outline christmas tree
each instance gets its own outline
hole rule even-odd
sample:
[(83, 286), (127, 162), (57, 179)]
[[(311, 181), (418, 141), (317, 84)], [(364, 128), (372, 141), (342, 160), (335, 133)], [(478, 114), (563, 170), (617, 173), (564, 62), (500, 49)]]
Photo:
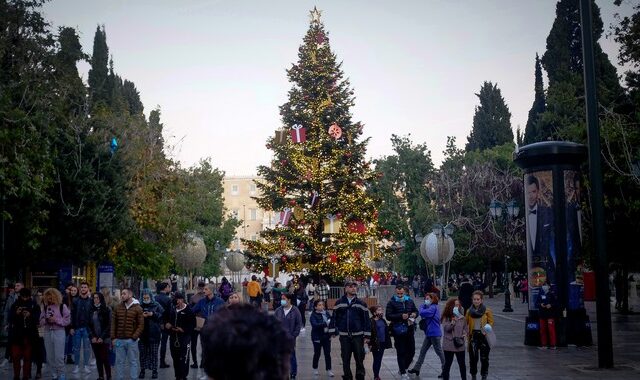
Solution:
[(378, 177), (365, 158), (367, 139), (361, 140), (363, 124), (351, 121), (350, 107), (354, 104), (353, 91), (329, 45), (329, 38), (320, 19), (321, 12), (314, 8), (310, 15), (310, 26), (299, 49), (299, 61), (286, 71), (292, 87), (288, 94), (288, 101), (279, 108), (283, 126), (268, 140), (267, 148), (273, 151), (271, 166), (260, 166), (257, 173), (264, 179), (257, 184), (262, 195), (256, 199), (262, 208), (279, 212), (279, 222), (275, 228), (262, 231), (260, 241), (246, 241), (248, 262), (253, 269), (266, 268), (271, 258), (278, 257), (280, 268), (289, 271), (307, 270), (336, 279), (362, 277), (372, 272), (371, 264), (379, 259), (384, 249), (379, 242), (390, 233), (379, 227), (377, 221), (376, 200), (368, 193), (367, 185)]

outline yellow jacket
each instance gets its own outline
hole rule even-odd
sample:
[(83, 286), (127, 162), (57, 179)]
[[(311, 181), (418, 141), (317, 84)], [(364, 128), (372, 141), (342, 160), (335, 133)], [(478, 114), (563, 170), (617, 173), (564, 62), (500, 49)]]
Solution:
[[(481, 318), (480, 326), (482, 327), (489, 323), (493, 328), (494, 320), (492, 312), (490, 308), (486, 306), (486, 311)], [(469, 338), (471, 336), (473, 329), (473, 319), (470, 314), (470, 310), (467, 310), (465, 317), (468, 327)], [(483, 328), (482, 330), (483, 334), (487, 334), (486, 333)]]
[(250, 281), (247, 285), (247, 293), (249, 297), (257, 297), (261, 292), (261, 288), (260, 284), (256, 281)]

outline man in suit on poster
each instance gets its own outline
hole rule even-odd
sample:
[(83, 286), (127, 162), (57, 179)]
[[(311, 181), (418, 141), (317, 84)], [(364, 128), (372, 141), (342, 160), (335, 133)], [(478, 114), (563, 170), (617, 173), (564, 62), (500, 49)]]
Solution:
[[(551, 284), (556, 284), (555, 273), (556, 262), (555, 251), (552, 246), (553, 242), (553, 214), (551, 208), (541, 203), (540, 196), (540, 187), (538, 178), (534, 175), (530, 175), (527, 179), (527, 243), (528, 249), (532, 252), (531, 256), (533, 265), (541, 267), (545, 272), (547, 281)], [(542, 285), (544, 281), (540, 278), (541, 283), (539, 284), (535, 281), (529, 281), (530, 288), (536, 288)]]

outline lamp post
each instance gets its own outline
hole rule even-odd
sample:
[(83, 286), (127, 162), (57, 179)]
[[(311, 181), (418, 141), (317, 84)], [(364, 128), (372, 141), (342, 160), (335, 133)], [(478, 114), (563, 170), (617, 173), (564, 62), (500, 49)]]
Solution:
[[(509, 289), (508, 262), (509, 257), (506, 250), (507, 240), (507, 222), (509, 222), (519, 214), (519, 208), (514, 200), (512, 200), (504, 204), (494, 199), (489, 206), (490, 213), (493, 218), (498, 219), (503, 216), (505, 249), (504, 256), (504, 280), (503, 280), (505, 291), (505, 304), (503, 312), (513, 312), (510, 299), (511, 293)], [(503, 214), (503, 208), (505, 212)]]
[(275, 255), (270, 258), (270, 261), (272, 265), (272, 274), (275, 284), (276, 274), (276, 265), (279, 260), (279, 256)]

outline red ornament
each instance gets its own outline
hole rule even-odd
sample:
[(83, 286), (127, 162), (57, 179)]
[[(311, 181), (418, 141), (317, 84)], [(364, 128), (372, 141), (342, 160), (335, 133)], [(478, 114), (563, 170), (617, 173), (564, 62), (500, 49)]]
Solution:
[(354, 257), (358, 262), (359, 260), (360, 262), (361, 256), (359, 252), (360, 251), (355, 251), (354, 253)]
[(289, 201), (289, 203), (291, 206), (295, 206), (296, 204), (296, 200), (293, 199)]
[(373, 214), (373, 217), (377, 219), (379, 215), (379, 214), (378, 210), (375, 210)]
[(286, 166), (288, 162), (286, 159), (281, 160), (280, 162), (282, 166)]
[(342, 214), (339, 212), (335, 214), (336, 218), (340, 219), (342, 218)]
[(304, 249), (305, 248), (305, 244), (304, 243), (300, 243), (299, 246), (300, 249)]
[(290, 132), (292, 140), (295, 143), (301, 143), (306, 141), (306, 128), (299, 124), (296, 124), (292, 126), (292, 130)]
[(331, 253), (330, 258), (331, 263), (337, 263), (337, 256), (336, 254), (332, 254)]
[(382, 234), (385, 236), (389, 234), (390, 232), (390, 231), (385, 229), (385, 230), (382, 231)]
[(281, 260), (283, 263), (287, 261), (287, 258), (284, 254), (281, 258)]
[(366, 233), (366, 227), (363, 221), (358, 219), (356, 219), (350, 221), (347, 226), (350, 232), (358, 233), (362, 234)]
[(306, 220), (302, 219), (299, 223), (300, 225), (304, 225), (306, 222)]
[(321, 44), (324, 43), (325, 39), (324, 33), (320, 32), (318, 32), (315, 37), (316, 41), (317, 44)]

